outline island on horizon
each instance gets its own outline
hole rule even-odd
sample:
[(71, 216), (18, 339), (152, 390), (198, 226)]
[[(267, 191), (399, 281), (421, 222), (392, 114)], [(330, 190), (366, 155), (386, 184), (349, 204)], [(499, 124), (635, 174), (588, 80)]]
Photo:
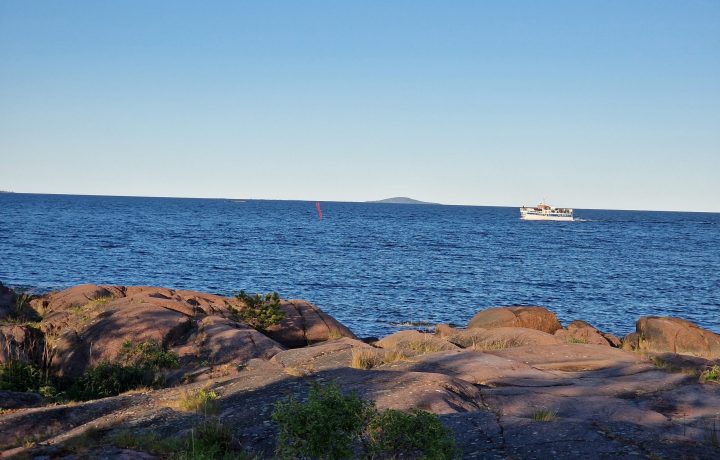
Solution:
[(438, 203), (426, 202), (417, 200), (407, 197), (392, 197), (386, 199), (371, 201), (366, 201), (366, 203), (385, 204), (402, 204), (425, 205), (429, 205), (440, 204)]

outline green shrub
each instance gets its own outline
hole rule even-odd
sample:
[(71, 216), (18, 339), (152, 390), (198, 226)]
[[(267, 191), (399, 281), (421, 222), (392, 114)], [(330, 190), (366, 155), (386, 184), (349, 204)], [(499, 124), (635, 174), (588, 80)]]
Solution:
[(412, 458), (445, 459), (455, 458), (458, 454), (451, 432), (442, 425), (438, 417), (434, 414), (419, 410), (415, 410), (409, 413), (393, 410), (378, 412), (372, 403), (361, 399), (354, 394), (343, 395), (336, 385), (321, 386), (316, 384), (311, 389), (307, 402), (301, 403), (292, 398), (276, 403), (272, 419), (280, 426), (276, 452), (280, 458), (307, 458), (336, 459), (364, 457), (369, 458)]
[(368, 452), (372, 458), (393, 458), (402, 457), (406, 458), (449, 459), (456, 458), (458, 454), (451, 431), (443, 426), (437, 415), (417, 409), (407, 413), (396, 410), (387, 410), (374, 416), (370, 421), (367, 428), (368, 444)]
[(124, 342), (120, 351), (120, 360), (124, 365), (157, 371), (164, 369), (170, 369), (179, 367), (179, 360), (177, 355), (171, 352), (165, 351), (157, 341), (144, 341), (136, 344), (131, 341)]
[(710, 368), (702, 372), (700, 378), (701, 382), (705, 382), (709, 381), (716, 382), (720, 382), (720, 365), (715, 365)]
[(179, 361), (177, 355), (163, 350), (161, 346), (155, 341), (146, 341), (136, 344), (127, 340), (122, 346), (118, 363), (103, 362), (89, 369), (80, 377), (68, 386), (67, 397), (78, 400), (96, 399), (115, 395), (141, 387), (160, 387), (163, 382), (162, 369), (179, 367)]
[(244, 304), (244, 308), (238, 309), (231, 308), (232, 313), (240, 320), (257, 329), (263, 331), (269, 327), (282, 321), (285, 316), (285, 312), (281, 309), (279, 294), (276, 292), (266, 294), (263, 296), (259, 294), (252, 296), (241, 290), (235, 297)]
[(185, 410), (199, 413), (207, 416), (208, 415), (216, 414), (219, 410), (218, 402), (217, 401), (218, 397), (216, 392), (205, 389), (201, 389), (191, 393), (185, 393), (179, 403), (180, 407)]
[(361, 399), (354, 394), (343, 395), (336, 385), (321, 386), (316, 384), (311, 388), (307, 402), (301, 403), (292, 398), (288, 400), (276, 403), (272, 418), (279, 427), (277, 453), (280, 458), (300, 458), (304, 457), (330, 459), (341, 459), (353, 456), (353, 444), (360, 439), (361, 432), (374, 412), (373, 405)]
[(11, 360), (5, 363), (0, 363), (0, 390), (24, 392), (38, 392), (40, 388), (44, 383), (42, 372), (38, 368), (31, 364), (20, 360)]
[(132, 366), (125, 366), (115, 363), (109, 363), (105, 362), (89, 369), (69, 387), (67, 394), (70, 399), (81, 400), (95, 399), (112, 396), (143, 386), (148, 386), (152, 384), (154, 379), (152, 373), (145, 369)]

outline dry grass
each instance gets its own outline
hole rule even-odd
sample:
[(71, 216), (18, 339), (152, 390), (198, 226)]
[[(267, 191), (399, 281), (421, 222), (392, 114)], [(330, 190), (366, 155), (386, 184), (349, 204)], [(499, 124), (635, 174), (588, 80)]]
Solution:
[(443, 351), (448, 349), (443, 342), (438, 341), (435, 337), (430, 336), (419, 340), (412, 340), (400, 342), (396, 348), (413, 352), (415, 354), (423, 354)]
[(473, 342), (472, 346), (467, 347), (475, 351), (479, 351), (498, 350), (522, 346), (525, 344), (522, 340), (513, 338), (500, 338), (496, 339), (492, 339)]
[(329, 333), (328, 334), (328, 339), (330, 340), (339, 339), (345, 336), (337, 329), (330, 329)]
[(531, 415), (531, 419), (535, 421), (544, 422), (549, 422), (554, 421), (557, 417), (557, 413), (551, 410), (543, 408), (535, 411)]
[(302, 369), (296, 367), (292, 367), (290, 366), (288, 367), (284, 367), (283, 369), (286, 374), (296, 377), (304, 377), (308, 375), (308, 372)]
[(402, 349), (381, 350), (375, 349), (364, 349), (356, 348), (352, 350), (351, 367), (353, 368), (366, 370), (384, 364), (389, 364), (400, 361), (404, 361), (409, 358), (408, 354)]
[(587, 339), (574, 337), (571, 336), (567, 338), (566, 342), (572, 344), (587, 344), (589, 343)]
[(380, 352), (373, 349), (369, 349), (353, 348), (350, 367), (357, 369), (370, 369), (383, 363), (383, 359)]
[(154, 389), (150, 387), (144, 386), (136, 388), (135, 388), (122, 393), (124, 395), (128, 395), (141, 394), (148, 393), (154, 391)]
[(394, 349), (396, 350), (389, 350), (385, 351), (383, 358), (383, 363), (389, 364), (400, 361), (404, 361), (408, 358), (406, 354), (401, 350)]

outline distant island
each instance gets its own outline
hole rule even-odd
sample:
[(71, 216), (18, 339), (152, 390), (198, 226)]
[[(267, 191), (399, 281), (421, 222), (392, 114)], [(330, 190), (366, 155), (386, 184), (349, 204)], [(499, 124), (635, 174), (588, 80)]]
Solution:
[(417, 200), (407, 197), (394, 197), (375, 201), (368, 201), (365, 203), (371, 203), (394, 204), (404, 204), (423, 205), (427, 205), (436, 204), (438, 203), (425, 202)]

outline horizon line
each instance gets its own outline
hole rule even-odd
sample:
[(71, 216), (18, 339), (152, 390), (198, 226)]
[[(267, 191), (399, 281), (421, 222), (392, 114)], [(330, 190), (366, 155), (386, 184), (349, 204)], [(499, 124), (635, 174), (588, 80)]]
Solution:
[[(229, 197), (174, 196), (138, 195), (122, 195), (82, 193), (56, 193), (34, 192), (19, 192), (4, 190), (0, 189), (0, 196), (7, 194), (46, 195), (73, 196), (102, 197), (133, 198), (183, 199), (227, 200), (271, 201), (289, 201), (343, 203), (376, 204), (402, 205), (417, 206), (451, 206), (474, 207), (517, 208), (522, 206), (516, 205), (474, 204), (425, 202), (409, 204), (407, 203), (380, 203), (372, 202), (377, 200), (356, 201), (348, 200), (303, 199), (273, 198)], [(572, 209), (606, 211), (660, 212), (697, 213), (715, 214), (719, 214), (720, 210), (716, 211), (700, 211), (657, 209), (633, 209), (572, 207)], [(402, 198), (410, 198), (406, 196)]]

